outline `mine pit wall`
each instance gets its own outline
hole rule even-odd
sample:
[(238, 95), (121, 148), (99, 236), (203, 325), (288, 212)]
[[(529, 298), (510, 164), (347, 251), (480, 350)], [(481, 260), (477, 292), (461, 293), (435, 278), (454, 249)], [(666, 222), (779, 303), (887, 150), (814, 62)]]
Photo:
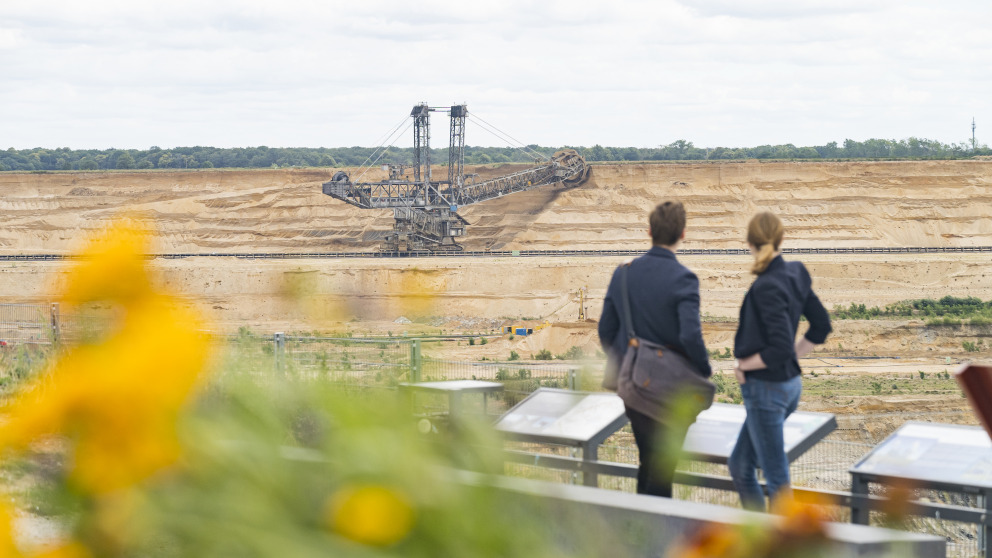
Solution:
[[(606, 248), (636, 248), (646, 236), (646, 214), (660, 199), (675, 197), (685, 202), (689, 217), (685, 248), (740, 248), (748, 219), (758, 210), (772, 210), (781, 216), (794, 247), (953, 246), (992, 245), (992, 163), (985, 161), (855, 162), (753, 162), (741, 163), (594, 164), (587, 184), (560, 193), (534, 216), (528, 226), (506, 236), (512, 227), (505, 227), (499, 237), (504, 249)], [(492, 218), (484, 203), (464, 211), (470, 222)], [(506, 219), (523, 219), (507, 198)]]
[[(661, 199), (675, 197), (685, 201), (689, 217), (685, 248), (741, 248), (747, 219), (758, 209), (770, 209), (781, 215), (792, 247), (992, 246), (992, 161), (802, 162), (753, 162), (594, 164), (588, 182), (573, 188), (542, 187), (459, 209), (470, 224), (460, 242), (469, 250), (635, 249), (645, 245), (647, 212)], [(85, 235), (121, 213), (145, 215), (159, 232), (156, 253), (230, 253), (375, 251), (382, 234), (393, 227), (391, 210), (363, 210), (321, 194), (321, 186), (337, 169), (199, 170), (195, 171), (0, 173), (0, 210), (5, 215), (0, 231), (0, 254), (67, 253), (78, 248)], [(525, 165), (496, 165), (466, 169), (480, 174), (480, 180), (522, 169)], [(363, 180), (384, 179), (380, 170), (372, 168)]]
[[(605, 290), (613, 270), (625, 257), (551, 258), (466, 258), (273, 260), (199, 257), (178, 260), (153, 260), (164, 286), (185, 296), (223, 328), (236, 329), (240, 325), (315, 330), (357, 320), (391, 322), (401, 317), (448, 316), (497, 319), (531, 317), (556, 322), (576, 321), (578, 309), (577, 291), (588, 285), (587, 316), (598, 320)], [(814, 287), (827, 308), (854, 303), (879, 306), (902, 300), (956, 295), (992, 300), (992, 267), (986, 254), (901, 254), (897, 255), (807, 255), (802, 257), (814, 279)], [(735, 320), (741, 300), (753, 277), (748, 271), (750, 256), (680, 256), (680, 260), (700, 277), (703, 315)], [(63, 281), (70, 264), (58, 262), (0, 262), (0, 302), (47, 302)]]

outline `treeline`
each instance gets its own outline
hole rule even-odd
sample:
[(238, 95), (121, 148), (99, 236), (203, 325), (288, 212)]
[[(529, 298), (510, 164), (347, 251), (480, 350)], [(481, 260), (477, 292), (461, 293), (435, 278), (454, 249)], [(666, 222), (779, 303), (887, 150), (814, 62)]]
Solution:
[[(385, 153), (377, 153), (375, 149), (362, 147), (320, 148), (272, 148), (264, 146), (241, 148), (219, 148), (197, 146), (166, 149), (155, 147), (145, 150), (108, 149), (104, 150), (75, 150), (67, 148), (14, 150), (0, 151), (0, 171), (32, 171), (138, 169), (253, 168), (313, 167), (352, 167), (381, 163), (411, 164), (414, 158), (413, 148), (388, 148)], [(870, 139), (863, 141), (845, 140), (843, 144), (832, 142), (822, 146), (800, 147), (791, 144), (736, 148), (698, 148), (691, 141), (679, 140), (667, 145), (651, 148), (593, 146), (589, 147), (563, 146), (578, 150), (589, 162), (725, 160), (765, 159), (788, 160), (811, 159), (957, 159), (992, 154), (988, 146), (982, 145), (973, 150), (969, 144), (946, 144), (933, 140), (911, 138), (903, 140)], [(531, 145), (526, 148), (466, 146), (466, 164), (532, 163), (538, 154), (549, 156), (560, 148)], [(432, 161), (438, 164), (447, 164), (447, 147), (432, 150)]]
[(836, 306), (831, 313), (837, 319), (869, 319), (883, 317), (917, 317), (950, 319), (955, 321), (947, 323), (961, 323), (961, 319), (970, 319), (974, 325), (992, 323), (992, 301), (985, 302), (976, 297), (962, 297), (946, 296), (938, 300), (930, 299), (920, 299), (903, 301), (887, 305), (883, 307), (868, 307), (864, 304), (858, 304), (852, 303), (848, 308)]

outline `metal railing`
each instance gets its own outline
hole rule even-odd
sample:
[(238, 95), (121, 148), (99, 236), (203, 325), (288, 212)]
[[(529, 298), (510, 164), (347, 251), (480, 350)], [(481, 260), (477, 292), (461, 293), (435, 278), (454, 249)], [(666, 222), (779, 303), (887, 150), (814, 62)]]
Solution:
[[(893, 526), (909, 531), (940, 536), (946, 538), (948, 557), (973, 557), (988, 556), (981, 532), (992, 523), (978, 496), (930, 490), (916, 490), (914, 499), (902, 511), (907, 515), (898, 526), (880, 510), (892, 510), (881, 487), (875, 486), (869, 496), (852, 495), (849, 469), (875, 446), (870, 443), (843, 440), (844, 433), (834, 432), (791, 464), (790, 471), (796, 497), (811, 503), (834, 502), (825, 509), (831, 521), (850, 522), (852, 506), (870, 509), (870, 525)], [(628, 424), (613, 435), (599, 448), (597, 461), (589, 462), (581, 459), (573, 448), (547, 444), (507, 443), (506, 474), (562, 483), (580, 484), (582, 474), (587, 472), (597, 474), (599, 488), (635, 493), (638, 455)], [(739, 507), (739, 500), (725, 464), (682, 461), (676, 474), (675, 498), (692, 501)]]

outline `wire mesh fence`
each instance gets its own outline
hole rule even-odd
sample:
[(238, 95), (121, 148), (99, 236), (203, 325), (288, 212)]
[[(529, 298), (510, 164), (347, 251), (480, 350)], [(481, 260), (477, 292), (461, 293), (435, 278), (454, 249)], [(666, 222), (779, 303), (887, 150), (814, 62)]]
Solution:
[(57, 306), (53, 305), (17, 304), (0, 304), (0, 346), (29, 343), (36, 344), (50, 344), (58, 331), (58, 323), (56, 319)]
[(396, 388), (400, 383), (463, 380), (484, 380), (503, 383), (504, 391), (489, 396), (487, 412), (491, 416), (500, 415), (539, 387), (574, 388), (580, 367), (570, 364), (519, 362), (480, 362), (439, 359), (423, 355), (420, 339), (290, 336), (281, 334), (263, 335), (243, 331), (238, 334), (218, 336), (225, 348), (226, 368), (253, 374), (279, 373), (298, 377), (327, 379), (348, 386), (375, 388)]
[(0, 387), (15, 383), (28, 377), (45, 367), (63, 343), (70, 343), (84, 338), (92, 322), (79, 314), (60, 311), (59, 304), (15, 304), (5, 303), (0, 305)]

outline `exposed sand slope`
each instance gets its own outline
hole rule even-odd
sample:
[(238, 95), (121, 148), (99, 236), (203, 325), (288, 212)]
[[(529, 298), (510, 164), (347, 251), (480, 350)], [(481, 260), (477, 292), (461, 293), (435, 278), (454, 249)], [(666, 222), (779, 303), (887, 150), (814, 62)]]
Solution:
[[(556, 322), (575, 321), (578, 313), (577, 292), (588, 285), (587, 316), (598, 319), (605, 290), (613, 270), (623, 257), (563, 258), (489, 258), (485, 259), (435, 258), (401, 259), (253, 260), (199, 257), (182, 260), (154, 260), (154, 265), (171, 288), (194, 299), (221, 323), (257, 325), (280, 322), (299, 328), (329, 320), (393, 321), (400, 317), (459, 316), (489, 319), (528, 317)], [(923, 297), (938, 298), (948, 294), (992, 299), (992, 268), (987, 254), (923, 254), (876, 257), (861, 255), (807, 255), (802, 258), (814, 277), (814, 286), (827, 308), (861, 302), (870, 306)], [(734, 319), (745, 292), (753, 278), (747, 271), (749, 256), (681, 256), (681, 260), (700, 277), (703, 314)], [(46, 300), (68, 266), (58, 262), (0, 262), (0, 302)], [(303, 298), (294, 302), (291, 293), (300, 293)]]
[[(595, 165), (587, 185), (561, 193), (526, 231), (506, 231), (500, 237), (508, 248), (557, 248), (570, 245), (583, 248), (637, 247), (645, 234), (645, 215), (659, 199), (671, 196), (684, 200), (691, 215), (685, 247), (738, 247), (749, 216), (759, 209), (770, 209), (780, 215), (795, 246), (967, 246), (992, 244), (992, 163), (981, 161), (937, 161), (933, 162), (740, 163)], [(465, 210), (468, 216), (488, 210), (484, 204)]]
[[(467, 249), (641, 248), (646, 231), (645, 215), (658, 200), (672, 195), (685, 201), (691, 216), (685, 247), (738, 247), (747, 218), (758, 208), (772, 209), (783, 217), (793, 246), (957, 246), (992, 245), (992, 161), (930, 161), (926, 162), (736, 163), (595, 165), (587, 184), (571, 189), (545, 187), (462, 208), (461, 213), (471, 224), (462, 242)], [(84, 233), (125, 210), (152, 218), (161, 234), (160, 252), (262, 252), (374, 250), (382, 233), (392, 227), (390, 210), (362, 210), (323, 195), (319, 187), (336, 169), (281, 169), (243, 171), (209, 170), (174, 172), (56, 173), (0, 173), (0, 206), (5, 218), (0, 228), (0, 253), (70, 252)], [(484, 178), (519, 170), (523, 164), (469, 169)], [(371, 170), (364, 180), (380, 179), (381, 170)]]

